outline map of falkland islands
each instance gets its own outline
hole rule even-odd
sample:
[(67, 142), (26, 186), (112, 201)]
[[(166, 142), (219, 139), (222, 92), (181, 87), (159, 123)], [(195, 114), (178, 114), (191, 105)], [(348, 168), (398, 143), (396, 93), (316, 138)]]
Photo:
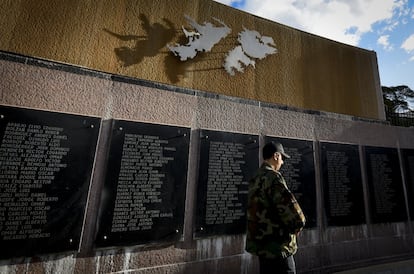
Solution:
[(167, 47), (175, 54), (173, 55), (179, 56), (181, 61), (185, 61), (194, 58), (197, 54), (197, 52), (207, 52), (211, 51), (212, 47), (225, 37), (231, 32), (231, 29), (218, 19), (212, 18), (223, 26), (217, 27), (210, 23), (206, 23), (206, 22), (202, 25), (198, 24), (195, 20), (190, 17), (186, 15), (185, 17), (189, 23), (196, 31), (189, 31), (182, 27), (183, 31), (185, 35), (189, 40), (186, 45), (181, 45), (177, 44), (174, 46), (168, 45)]
[[(223, 66), (228, 73), (233, 76), (235, 75), (235, 71), (242, 72), (244, 71), (244, 67), (251, 65), (255, 67), (255, 59), (262, 59), (271, 54), (275, 54), (277, 50), (274, 46), (275, 44), (272, 38), (267, 36), (263, 36), (256, 31), (254, 31), (243, 28), (244, 30), (239, 33), (238, 37), (238, 41), (240, 44), (228, 52)], [(218, 19), (212, 18), (222, 26), (218, 27), (206, 22), (202, 25), (198, 24), (194, 19), (186, 15), (185, 17), (195, 31), (189, 31), (183, 27), (182, 28), (185, 35), (188, 39), (188, 43), (184, 45), (177, 44), (174, 46), (168, 45), (167, 47), (173, 52), (175, 56), (179, 56), (181, 61), (192, 59), (196, 56), (198, 52), (209, 52), (215, 44), (219, 43), (221, 39), (225, 38), (232, 30), (224, 23)]]
[(256, 31), (249, 30), (245, 28), (239, 33), (238, 40), (241, 44), (229, 52), (225, 59), (224, 67), (231, 76), (235, 75), (235, 70), (241, 72), (245, 71), (242, 65), (247, 66), (251, 65), (255, 68), (255, 62), (253, 58), (258, 59), (262, 59), (271, 54), (275, 54), (277, 51), (277, 49), (273, 47), (275, 44), (272, 38), (266, 36), (262, 36)]

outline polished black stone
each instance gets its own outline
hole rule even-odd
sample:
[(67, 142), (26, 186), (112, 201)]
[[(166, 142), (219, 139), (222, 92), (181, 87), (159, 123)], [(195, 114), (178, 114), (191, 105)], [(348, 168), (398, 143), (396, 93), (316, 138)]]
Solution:
[(290, 190), (295, 196), (305, 215), (306, 219), (306, 227), (309, 228), (316, 227), (317, 223), (316, 206), (316, 196), (315, 173), (314, 152), (313, 141), (285, 138), (272, 137), (268, 136), (264, 139), (266, 143), (271, 141), (282, 144), (287, 154), (292, 157), (288, 159), (284, 159), (284, 163), (280, 170), (281, 174), (283, 175)]
[(246, 215), (248, 188), (248, 180), (253, 177), (258, 167), (258, 136), (252, 135), (206, 130), (200, 130), (200, 152), (196, 218), (196, 222), (195, 237), (215, 235), (243, 234), (246, 230)]
[(343, 226), (356, 225), (365, 223), (365, 213), (361, 169), (358, 145), (331, 143), (320, 143), (321, 155), (321, 165), (325, 210), (328, 226)]
[(407, 216), (402, 179), (398, 151), (396, 148), (377, 147), (366, 146), (365, 149), (365, 155), (370, 202), (371, 214), (373, 223), (385, 223), (407, 221)]
[(4, 106), (0, 106), (0, 236), (0, 258), (20, 257), (77, 250), (79, 245), (84, 215), (100, 124), (100, 118)]
[(115, 120), (113, 126), (104, 188), (99, 213), (99, 227), (95, 244), (98, 247), (134, 245), (178, 240), (182, 237), (186, 194), (190, 129), (181, 127), (127, 121)]
[(410, 220), (414, 220), (414, 149), (402, 149), (401, 151), (403, 162), (404, 172), (406, 184), (407, 193), (408, 199), (408, 203), (410, 211)]

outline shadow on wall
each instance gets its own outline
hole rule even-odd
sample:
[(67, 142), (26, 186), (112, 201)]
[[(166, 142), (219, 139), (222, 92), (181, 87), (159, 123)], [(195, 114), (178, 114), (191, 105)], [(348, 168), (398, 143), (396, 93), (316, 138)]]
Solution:
[[(105, 28), (103, 30), (112, 36), (122, 41), (128, 42), (135, 41), (135, 45), (131, 47), (127, 46), (118, 47), (114, 49), (116, 56), (122, 67), (127, 67), (138, 64), (143, 61), (144, 57), (154, 57), (173, 40), (176, 34), (176, 30), (174, 24), (169, 20), (165, 18), (162, 19), (163, 23), (150, 23), (146, 15), (140, 14), (141, 25), (145, 31), (145, 35), (138, 35), (130, 34), (124, 35), (113, 32)], [(165, 58), (164, 62), (167, 76), (172, 83), (177, 83), (180, 76), (185, 76), (186, 73), (190, 71), (189, 69), (193, 64), (204, 60), (205, 54), (200, 52), (197, 57), (198, 61), (190, 60), (183, 62), (181, 61), (168, 50), (168, 53)], [(188, 41), (184, 34), (179, 37), (178, 44), (186, 44)], [(222, 69), (220, 68), (213, 68), (208, 70)]]
[(107, 29), (103, 30), (122, 41), (136, 41), (134, 47), (127, 47), (125, 46), (117, 48), (114, 50), (118, 59), (122, 64), (122, 66), (126, 67), (140, 63), (144, 57), (153, 57), (157, 55), (160, 49), (161, 49), (169, 42), (170, 42), (175, 35), (175, 28), (172, 22), (167, 19), (163, 18), (166, 26), (160, 23), (155, 23), (151, 25), (148, 19), (144, 14), (140, 14), (141, 25), (147, 34), (142, 36), (136, 35), (123, 35), (112, 32)]

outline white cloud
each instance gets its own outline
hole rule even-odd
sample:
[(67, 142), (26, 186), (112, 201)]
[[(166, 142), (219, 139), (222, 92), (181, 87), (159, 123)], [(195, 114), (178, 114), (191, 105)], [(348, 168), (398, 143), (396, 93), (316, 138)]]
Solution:
[[(293, 27), (321, 36), (352, 45), (358, 45), (362, 35), (367, 32), (371, 32), (374, 23), (390, 20), (394, 16), (398, 16), (405, 12), (408, 4), (407, 0), (300, 0), (246, 0), (242, 9), (250, 13)], [(219, 0), (219, 2), (225, 3), (233, 2), (230, 0)], [(396, 22), (390, 21), (390, 26), (396, 25)]]
[(395, 9), (397, 13), (398, 16), (401, 17), (409, 16), (409, 15), (412, 9), (408, 8), (409, 1), (407, 0), (395, 0)]
[(409, 61), (414, 62), (414, 34), (412, 34), (402, 43), (401, 48), (403, 49), (409, 54), (411, 54)]
[(383, 47), (384, 49), (389, 51), (393, 49), (393, 48), (389, 41), (389, 35), (383, 35), (378, 38), (377, 43)]
[(414, 34), (411, 35), (405, 40), (401, 46), (401, 48), (405, 50), (408, 53), (412, 53), (414, 50)]
[[(390, 32), (391, 32), (397, 28), (400, 24), (401, 23), (397, 20), (389, 19), (391, 20), (387, 20), (387, 24), (386, 25), (383, 29), (379, 31), (379, 33)], [(404, 25), (404, 22), (403, 23)]]

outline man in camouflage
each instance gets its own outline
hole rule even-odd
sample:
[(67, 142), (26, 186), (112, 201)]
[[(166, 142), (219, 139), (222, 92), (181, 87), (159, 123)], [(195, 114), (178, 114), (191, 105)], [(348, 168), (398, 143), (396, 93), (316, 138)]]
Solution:
[(265, 145), (262, 150), (264, 162), (259, 169), (255, 177), (250, 180), (249, 185), (248, 204), (247, 215), (248, 223), (246, 245), (246, 250), (251, 253), (259, 257), (260, 267), (260, 273), (296, 273), (295, 263), (293, 257), (297, 250), (296, 236), (303, 228), (305, 224), (305, 218), (299, 205), (293, 194), (289, 190), (283, 177), (279, 171), (283, 163), (283, 158), (291, 158), (284, 151), (282, 144), (272, 142)]

